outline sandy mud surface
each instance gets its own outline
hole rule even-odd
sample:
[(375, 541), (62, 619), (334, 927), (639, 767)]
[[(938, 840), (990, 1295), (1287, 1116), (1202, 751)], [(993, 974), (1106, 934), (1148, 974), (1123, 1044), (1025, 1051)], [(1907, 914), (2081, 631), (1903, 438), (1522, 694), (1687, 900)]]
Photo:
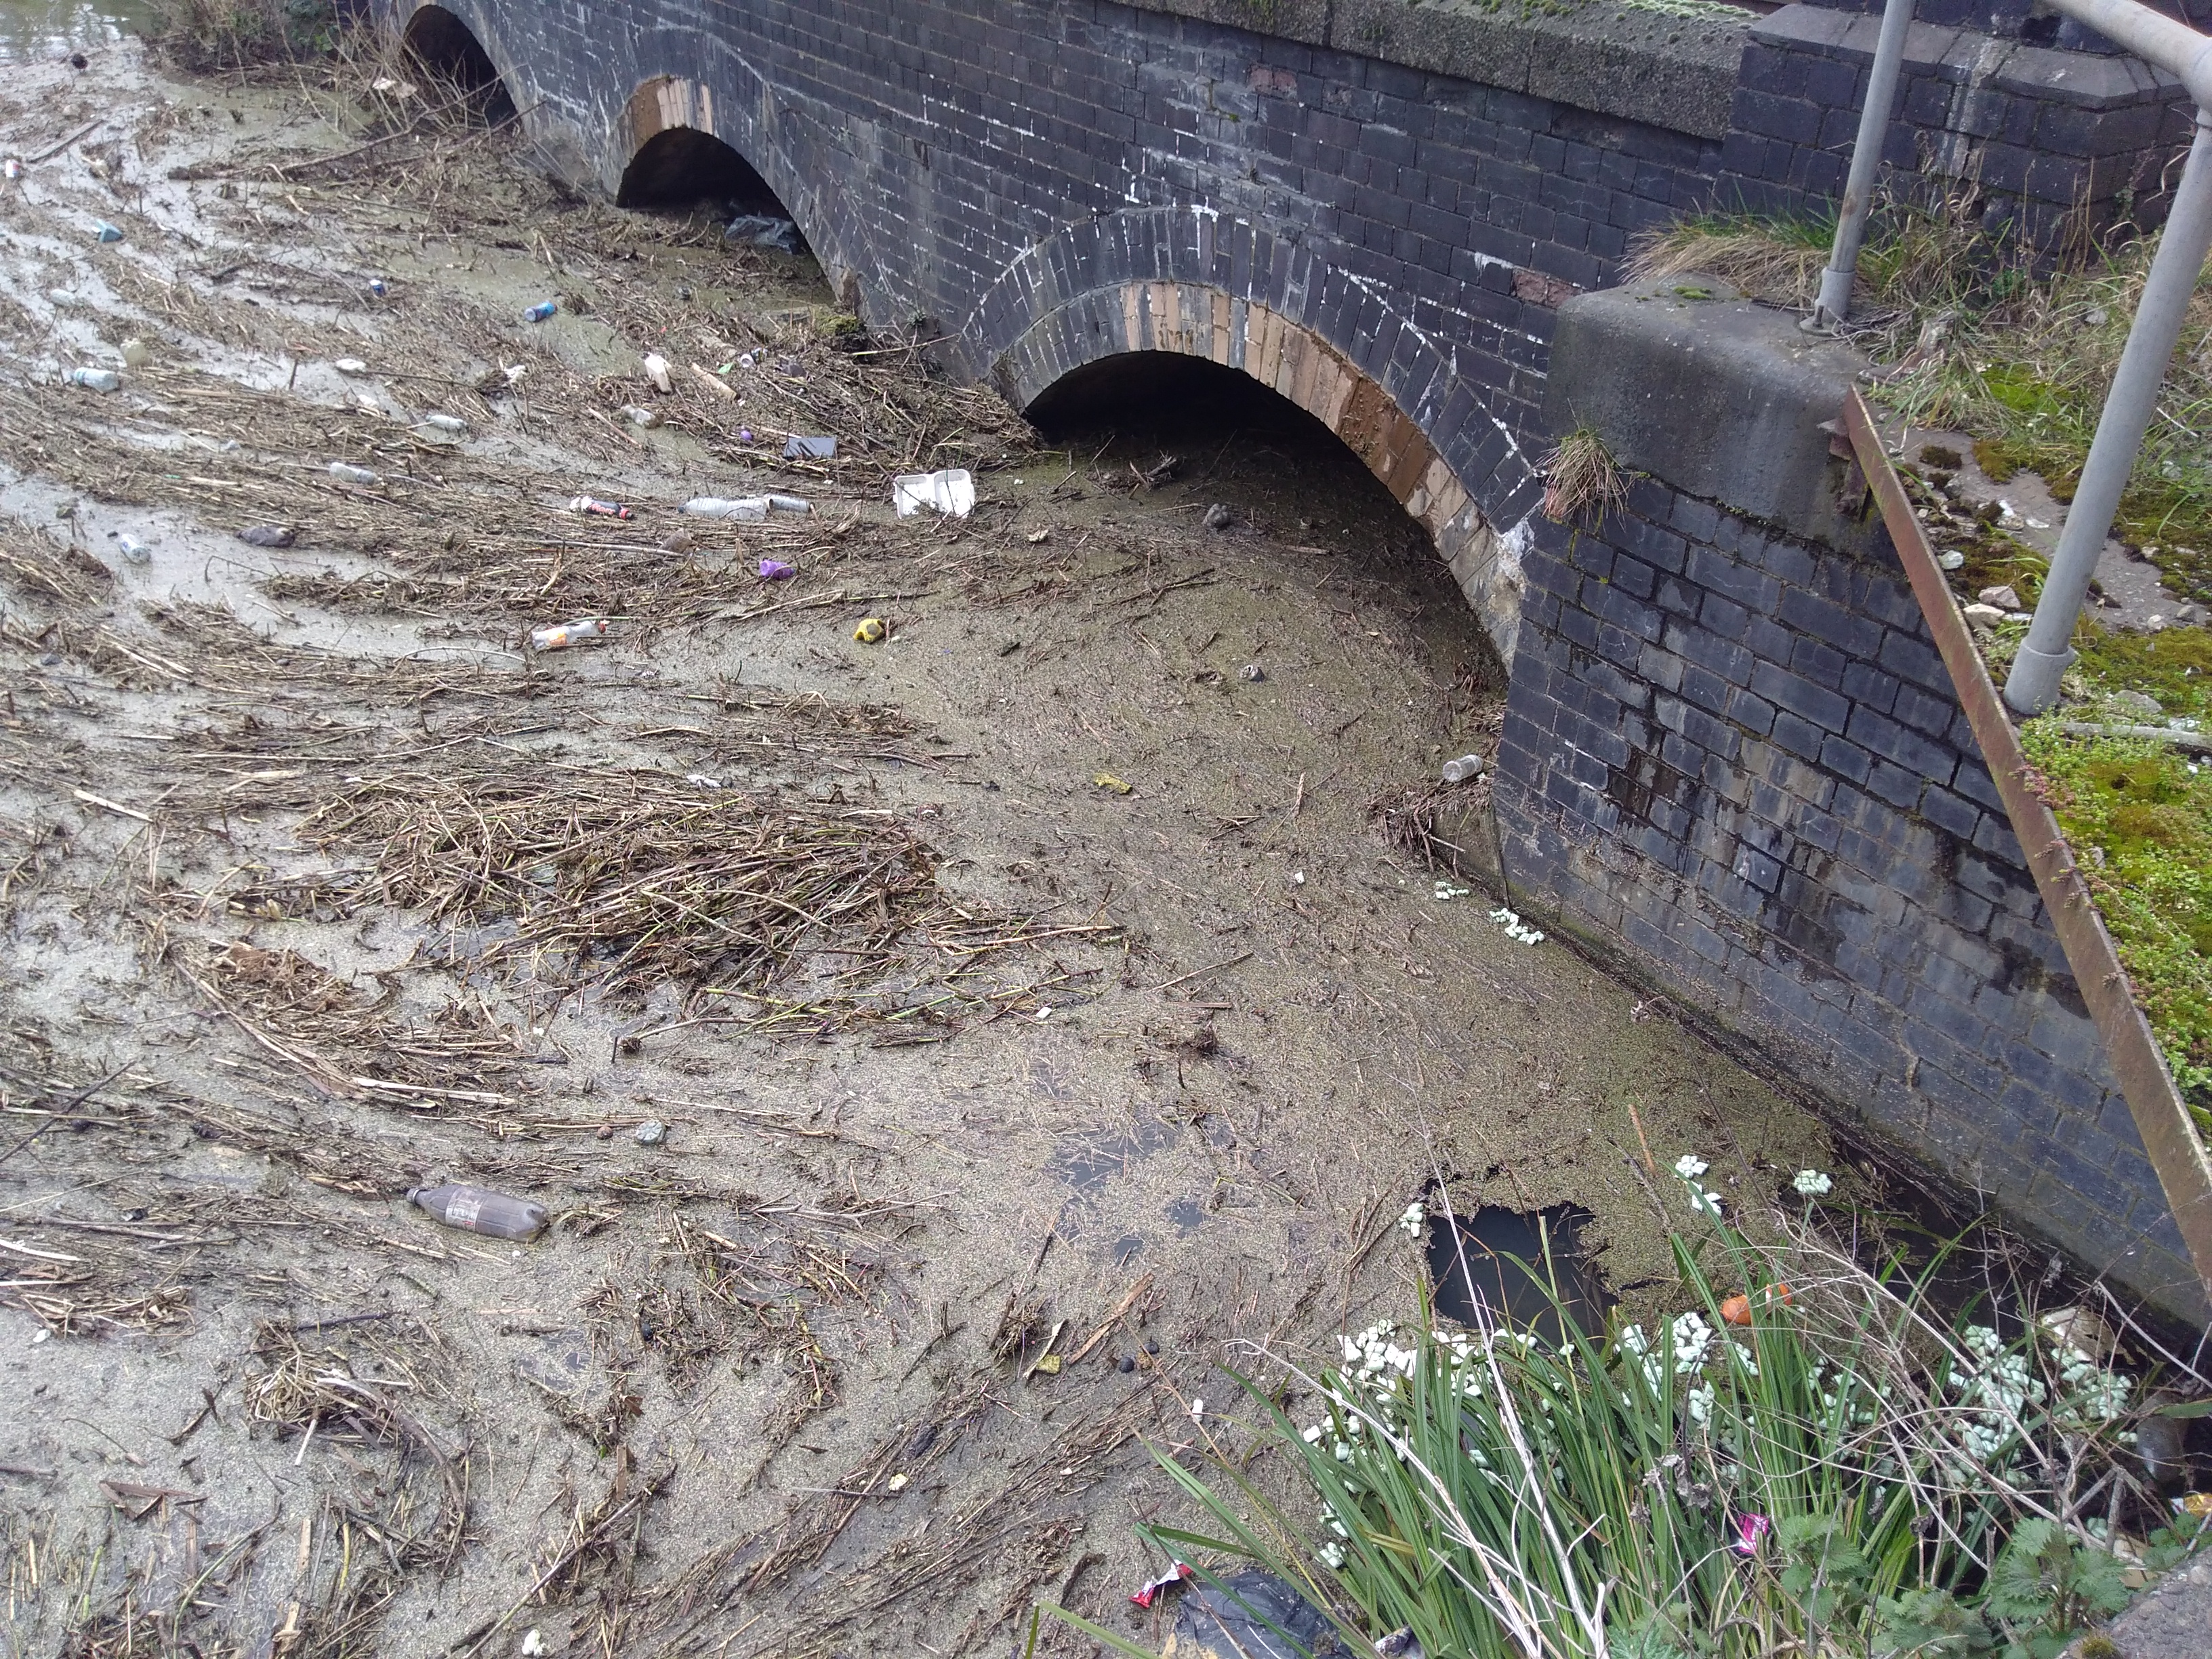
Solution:
[[(1474, 893), (1392, 845), (1374, 808), (1423, 793), (1443, 757), (1490, 748), (1500, 690), (1478, 626), (1431, 550), (1345, 453), (1272, 417), (1049, 444), (992, 397), (931, 377), (925, 350), (859, 335), (807, 260), (725, 244), (711, 215), (626, 214), (546, 185), (514, 143), (369, 90), (365, 69), (240, 83), (165, 81), (128, 45), (14, 70), (0, 96), (0, 153), (37, 159), (0, 200), (0, 1653), (1006, 1654), (1044, 1595), (1149, 1640), (1138, 1522), (1187, 1521), (1155, 1456), (1241, 1455), (1251, 1437), (1229, 1371), (1281, 1382), (1349, 1328), (1419, 1306), (1420, 1259), (1397, 1221), (1411, 1202), (1583, 1206), (1599, 1273), (1629, 1302), (1669, 1271), (1638, 1133), (1662, 1164), (1694, 1148), (1747, 1200), (1832, 1156), (1818, 1125), (1555, 945), (1516, 943)], [(550, 1224), (520, 1243), (439, 1225), (407, 1194), (466, 1181), (545, 1206)], [(894, 473), (969, 467), (980, 503), (966, 520), (893, 515)], [(683, 518), (685, 498), (775, 491), (812, 505), (754, 525)], [(529, 629), (606, 617), (603, 641), (533, 654)], [(790, 434), (836, 434), (834, 460), (782, 461)], [(583, 493), (631, 507), (627, 521), (566, 512)], [(116, 392), (67, 384), (77, 368), (114, 368)]]

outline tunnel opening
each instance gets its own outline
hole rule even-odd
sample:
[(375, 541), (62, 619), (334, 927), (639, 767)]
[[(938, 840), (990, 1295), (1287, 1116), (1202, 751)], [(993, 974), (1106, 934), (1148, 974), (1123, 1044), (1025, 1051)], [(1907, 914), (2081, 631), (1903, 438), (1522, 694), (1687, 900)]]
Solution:
[[(1067, 447), (1073, 465), (1110, 488), (1143, 489), (1164, 509), (1203, 514), (1223, 506), (1236, 526), (1294, 546), (1345, 556), (1364, 578), (1383, 580), (1425, 610), (1474, 623), (1474, 615), (1425, 528), (1331, 426), (1241, 369), (1176, 351), (1150, 349), (1108, 356), (1060, 377), (1030, 401), (1023, 412), (1052, 443)], [(1473, 689), (1495, 692), (1504, 684), (1504, 669), (1479, 625), (1473, 626), (1462, 674)]]
[(441, 6), (424, 6), (412, 15), (403, 35), (403, 47), (429, 82), (447, 89), (475, 117), (494, 127), (514, 121), (519, 112), (499, 71), (477, 36), (459, 16)]
[(659, 131), (641, 146), (626, 167), (617, 196), (617, 205), (626, 209), (693, 210), (703, 205), (726, 210), (731, 216), (730, 238), (798, 254), (805, 250), (793, 216), (759, 172), (734, 147), (696, 128), (677, 126)]
[(1145, 350), (1107, 356), (1065, 375), (1032, 401), (1024, 413), (1051, 441), (1080, 449), (1088, 444), (1105, 461), (1154, 478), (1149, 488), (1208, 493), (1242, 519), (1278, 535), (1327, 547), (1361, 545), (1395, 558), (1433, 558), (1428, 535), (1347, 444), (1320, 420), (1243, 372), (1206, 359), (1169, 351)]

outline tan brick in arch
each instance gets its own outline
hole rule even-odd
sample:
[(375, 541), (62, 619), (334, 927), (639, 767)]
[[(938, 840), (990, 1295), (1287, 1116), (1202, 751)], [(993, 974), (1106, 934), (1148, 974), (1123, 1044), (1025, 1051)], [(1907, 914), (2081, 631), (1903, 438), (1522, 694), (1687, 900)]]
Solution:
[(680, 76), (665, 76), (643, 82), (631, 96), (628, 107), (630, 155), (653, 137), (669, 129), (690, 128), (716, 137), (712, 89)]

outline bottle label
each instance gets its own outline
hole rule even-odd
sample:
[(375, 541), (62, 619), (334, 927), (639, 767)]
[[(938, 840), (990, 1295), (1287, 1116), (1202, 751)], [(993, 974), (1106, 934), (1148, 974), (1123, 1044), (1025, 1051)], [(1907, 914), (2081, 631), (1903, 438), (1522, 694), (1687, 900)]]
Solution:
[(465, 1192), (455, 1195), (447, 1204), (445, 1219), (450, 1224), (463, 1227), (473, 1227), (482, 1212), (483, 1194), (474, 1192)]

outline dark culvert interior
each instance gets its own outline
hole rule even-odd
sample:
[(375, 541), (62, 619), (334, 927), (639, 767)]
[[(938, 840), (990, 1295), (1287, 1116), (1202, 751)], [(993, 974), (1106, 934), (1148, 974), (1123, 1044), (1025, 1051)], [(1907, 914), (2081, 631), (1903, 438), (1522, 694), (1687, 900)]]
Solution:
[(794, 217), (759, 172), (734, 148), (711, 135), (696, 129), (678, 127), (663, 130), (642, 144), (626, 168), (617, 195), (617, 206), (629, 209), (690, 209), (703, 204), (728, 208), (733, 215), (750, 215), (787, 221)]
[[(1362, 576), (1387, 580), (1421, 606), (1473, 616), (1427, 533), (1347, 444), (1319, 419), (1239, 369), (1178, 353), (1141, 350), (1105, 357), (1064, 376), (1031, 402), (1024, 412), (1052, 443), (1065, 447), (1078, 474), (1121, 476), (1160, 512), (1200, 517), (1217, 503), (1230, 508), (1237, 530), (1249, 530), (1287, 544), (1342, 553)], [(1504, 672), (1476, 626), (1467, 629), (1483, 659), (1474, 677), (1494, 690), (1503, 690)]]
[(489, 125), (501, 125), (515, 119), (519, 112), (495, 65), (476, 35), (453, 12), (432, 5), (416, 12), (408, 24), (403, 40), (407, 52), (421, 66), (428, 78), (447, 84), (466, 96), (471, 108)]
[(1052, 441), (1101, 459), (1091, 470), (1112, 464), (1150, 474), (1164, 457), (1175, 458), (1171, 479), (1192, 495), (1212, 492), (1198, 508), (1218, 501), (1280, 539), (1435, 562), (1427, 534), (1344, 441), (1316, 418), (1241, 370), (1176, 352), (1142, 351), (1105, 357), (1060, 378), (1024, 412)]

